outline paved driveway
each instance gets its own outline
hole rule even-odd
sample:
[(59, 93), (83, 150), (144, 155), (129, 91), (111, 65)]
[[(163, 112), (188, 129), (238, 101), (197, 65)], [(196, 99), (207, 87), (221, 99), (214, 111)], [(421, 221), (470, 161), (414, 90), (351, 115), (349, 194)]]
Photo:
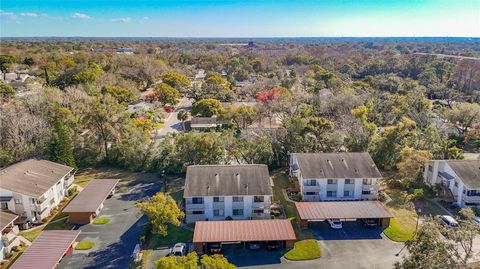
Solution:
[(185, 110), (190, 111), (192, 106), (192, 100), (187, 98), (182, 98), (174, 112), (170, 113), (170, 114), (166, 120), (163, 127), (157, 132), (157, 137), (162, 137), (170, 133), (177, 133), (184, 128), (182, 122), (177, 119), (178, 111), (182, 109)]
[(138, 243), (140, 235), (146, 224), (146, 217), (134, 206), (135, 202), (139, 201), (157, 192), (161, 188), (159, 183), (144, 182), (137, 180), (127, 184), (130, 192), (123, 194), (118, 194), (104, 202), (104, 208), (101, 210), (100, 217), (106, 217), (110, 219), (110, 223), (103, 225), (97, 225), (91, 224), (78, 227), (82, 231), (77, 240), (91, 240), (96, 244), (91, 250), (85, 251), (78, 251), (74, 250), (73, 254), (69, 255), (62, 260), (58, 267), (59, 268), (128, 268), (129, 264), (132, 259), (132, 253), (135, 246)]
[(403, 251), (398, 258), (396, 255), (402, 248), (404, 244), (393, 242), (384, 236), (379, 228), (375, 229), (367, 229), (359, 222), (344, 222), (344, 228), (338, 231), (330, 229), (327, 223), (322, 223), (312, 224), (310, 231), (315, 235), (322, 252), (322, 258), (309, 261), (294, 262), (279, 258), (272, 262), (261, 257), (254, 256), (250, 259), (260, 259), (260, 261), (254, 261), (258, 264), (253, 263), (249, 264), (242, 260), (242, 256), (234, 257), (232, 261), (235, 263), (237, 258), (240, 260), (239, 266), (247, 265), (242, 268), (292, 268), (296, 269), (321, 268), (337, 269), (354, 268), (377, 269), (392, 268), (395, 261), (399, 260), (403, 253)]

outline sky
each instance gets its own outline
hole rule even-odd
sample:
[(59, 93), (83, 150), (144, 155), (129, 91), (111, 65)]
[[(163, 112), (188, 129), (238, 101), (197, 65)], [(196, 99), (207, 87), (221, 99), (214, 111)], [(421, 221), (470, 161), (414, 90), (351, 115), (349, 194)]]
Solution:
[(299, 0), (295, 1), (275, 0), (264, 1), (240, 0), (219, 1), (215, 0), (96, 0), (0, 0), (0, 37), (65, 36), (110, 37), (346, 37), (433, 36), (480, 37), (480, 0)]

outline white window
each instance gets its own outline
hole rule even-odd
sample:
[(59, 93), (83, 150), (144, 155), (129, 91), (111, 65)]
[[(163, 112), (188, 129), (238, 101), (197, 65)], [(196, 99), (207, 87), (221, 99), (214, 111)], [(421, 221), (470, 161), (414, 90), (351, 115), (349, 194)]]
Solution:
[(354, 184), (354, 180), (352, 179), (345, 179), (345, 184)]
[(264, 196), (254, 196), (254, 202), (256, 203), (260, 202), (264, 202)]
[(244, 215), (243, 210), (244, 209), (233, 209), (233, 216), (242, 216)]
[(344, 197), (350, 197), (351, 196), (351, 192), (349, 191), (344, 191)]
[(243, 202), (243, 197), (241, 196), (235, 196), (231, 199), (233, 199), (233, 202)]
[(256, 209), (252, 211), (256, 214), (263, 214), (264, 212), (264, 210), (262, 209)]
[(370, 185), (374, 182), (373, 181), (372, 179), (366, 179), (368, 178), (364, 179), (363, 180), (363, 184), (366, 185)]
[(216, 209), (213, 211), (213, 215), (216, 216), (224, 216), (224, 210), (220, 209)]
[(14, 199), (15, 204), (22, 204), (22, 203), (21, 199)]
[(335, 179), (328, 179), (327, 182), (327, 184), (337, 184), (337, 180)]
[(336, 197), (337, 196), (336, 191), (327, 191), (327, 197)]
[(224, 197), (214, 197), (213, 200), (215, 202), (224, 202)]

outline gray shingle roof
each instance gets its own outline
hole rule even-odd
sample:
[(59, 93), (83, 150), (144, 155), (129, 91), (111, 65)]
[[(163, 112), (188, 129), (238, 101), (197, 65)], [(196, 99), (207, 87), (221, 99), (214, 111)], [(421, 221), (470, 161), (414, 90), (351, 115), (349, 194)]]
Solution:
[(272, 191), (268, 169), (266, 165), (258, 164), (250, 164), (246, 165), (196, 165), (187, 167), (184, 197), (205, 196), (223, 196), (246, 195), (272, 195)]
[(0, 188), (37, 198), (44, 194), (49, 189), (59, 181), (63, 177), (72, 171), (74, 168), (68, 166), (45, 160), (29, 159), (9, 166), (0, 171)]
[(342, 178), (381, 178), (382, 176), (376, 166), (371, 157), (368, 153), (292, 153), (296, 156), (303, 179), (325, 178), (329, 179)]
[(94, 179), (66, 206), (63, 212), (95, 212), (105, 200), (115, 187), (119, 180), (117, 179)]
[(452, 169), (454, 170), (458, 177), (460, 177), (463, 183), (470, 189), (480, 189), (480, 160), (448, 160), (447, 162)]
[(0, 211), (0, 231), (4, 229), (11, 223), (18, 218), (18, 216), (14, 214), (9, 213)]

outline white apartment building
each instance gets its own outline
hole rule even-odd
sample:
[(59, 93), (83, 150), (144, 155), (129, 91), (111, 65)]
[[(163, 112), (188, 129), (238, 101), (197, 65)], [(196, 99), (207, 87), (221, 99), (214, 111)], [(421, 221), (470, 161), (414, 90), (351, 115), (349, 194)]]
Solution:
[(424, 179), (425, 183), (432, 186), (437, 184), (443, 187), (445, 196), (446, 194), (452, 197), (451, 201), (461, 207), (470, 206), (480, 206), (480, 160), (435, 160), (430, 162), (425, 166), (424, 175)]
[(39, 222), (50, 215), (51, 209), (59, 204), (67, 193), (67, 190), (73, 186), (74, 176), (74, 168), (46, 160), (29, 159), (12, 165), (0, 170), (0, 203), (2, 211), (8, 210), (20, 216), (20, 219), (28, 225), (29, 222)]
[(382, 177), (371, 157), (368, 153), (292, 153), (289, 158), (290, 175), (298, 178), (299, 187), (303, 201), (319, 201), (358, 200), (374, 200), (378, 198), (378, 188), (377, 181)]
[(191, 223), (202, 220), (249, 219), (270, 219), (270, 208), (272, 197), (272, 188), (267, 165), (248, 164), (250, 165), (196, 165), (187, 167), (184, 196), (184, 204), (186, 216), (186, 222)]

